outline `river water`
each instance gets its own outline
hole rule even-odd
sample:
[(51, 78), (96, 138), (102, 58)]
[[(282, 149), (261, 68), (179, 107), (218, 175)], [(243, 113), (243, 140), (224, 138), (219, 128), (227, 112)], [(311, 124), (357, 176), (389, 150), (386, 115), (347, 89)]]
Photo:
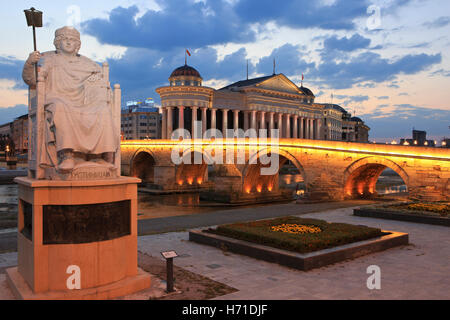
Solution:
[[(236, 207), (225, 205), (217, 203), (200, 200), (198, 193), (185, 193), (179, 194), (157, 195), (140, 192), (138, 194), (138, 218), (153, 218), (201, 213), (205, 213), (214, 211), (232, 209)], [(0, 185), (0, 213), (13, 211), (17, 212), (17, 185), (13, 184)], [(300, 195), (304, 192), (304, 185), (302, 176), (299, 174), (285, 174), (280, 176), (279, 184), (281, 188), (290, 189)], [(392, 193), (402, 191), (406, 191), (406, 186), (402, 185), (402, 181), (394, 180), (390, 182), (395, 185), (386, 186), (389, 182), (385, 181), (381, 188), (376, 189), (381, 194)], [(258, 205), (248, 205), (252, 207)]]

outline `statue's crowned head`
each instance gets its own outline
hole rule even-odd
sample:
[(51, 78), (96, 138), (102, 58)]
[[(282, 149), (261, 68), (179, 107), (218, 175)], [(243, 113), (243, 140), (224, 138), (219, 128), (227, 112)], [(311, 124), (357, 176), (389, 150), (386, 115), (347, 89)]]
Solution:
[(57, 50), (61, 50), (61, 41), (67, 38), (75, 39), (77, 43), (76, 49), (74, 53), (77, 54), (81, 46), (80, 34), (75, 28), (67, 26), (66, 26), (56, 30), (55, 33), (54, 44)]

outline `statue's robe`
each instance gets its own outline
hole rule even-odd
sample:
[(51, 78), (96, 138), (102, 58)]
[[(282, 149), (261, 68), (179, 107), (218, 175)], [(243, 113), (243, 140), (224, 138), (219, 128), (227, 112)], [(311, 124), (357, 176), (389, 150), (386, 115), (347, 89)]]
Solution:
[[(41, 58), (39, 72), (45, 77), (45, 107), (46, 129), (45, 142), (47, 152), (42, 152), (42, 159), (40, 159), (40, 165), (56, 166), (56, 152), (67, 149), (86, 154), (99, 154), (118, 151), (118, 129), (114, 126), (111, 108), (107, 105), (107, 96), (106, 87), (92, 86), (95, 81), (90, 81), (102, 77), (102, 70), (99, 65), (86, 57), (80, 55), (69, 56), (53, 51), (43, 53)], [(27, 64), (24, 68), (23, 77), (28, 84), (34, 80), (33, 72)]]

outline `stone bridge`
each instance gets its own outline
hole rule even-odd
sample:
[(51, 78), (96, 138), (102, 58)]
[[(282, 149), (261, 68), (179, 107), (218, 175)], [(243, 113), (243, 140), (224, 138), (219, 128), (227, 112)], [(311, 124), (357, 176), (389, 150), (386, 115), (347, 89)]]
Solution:
[(347, 198), (369, 197), (376, 194), (375, 186), (379, 176), (385, 168), (389, 168), (395, 171), (403, 180), (408, 189), (410, 198), (435, 201), (442, 200), (450, 200), (450, 149), (440, 148), (406, 146), (303, 139), (281, 139), (276, 141), (252, 139), (213, 139), (211, 140), (153, 140), (123, 141), (121, 145), (122, 174), (138, 177), (157, 188), (165, 190), (194, 189), (209, 189), (216, 193), (231, 194), (235, 197), (266, 197), (279, 192), (278, 181), (278, 170), (288, 161), (298, 169), (304, 180), (306, 188), (306, 196), (315, 199), (341, 200)]

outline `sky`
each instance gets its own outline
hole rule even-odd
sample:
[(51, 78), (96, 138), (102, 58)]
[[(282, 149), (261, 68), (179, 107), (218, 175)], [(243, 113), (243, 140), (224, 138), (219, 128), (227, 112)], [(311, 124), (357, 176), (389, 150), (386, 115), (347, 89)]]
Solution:
[(429, 139), (439, 140), (450, 135), (450, 1), (446, 0), (230, 0), (66, 0), (12, 1), (2, 0), (0, 4), (0, 124), (6, 123), (27, 112), (27, 88), (21, 77), (22, 67), (33, 47), (31, 28), (27, 27), (23, 9), (33, 7), (44, 12), (42, 28), (37, 29), (37, 47), (41, 52), (53, 50), (54, 30), (65, 25), (76, 27), (81, 33), (82, 44), (80, 53), (100, 63), (107, 61), (110, 66), (110, 81), (121, 84), (123, 101), (153, 97), (157, 105), (160, 100), (155, 88), (168, 84), (168, 77), (174, 69), (184, 64), (185, 50), (189, 50), (188, 64), (196, 68), (204, 79), (203, 85), (218, 89), (233, 82), (245, 79), (248, 59), (250, 77), (269, 75), (273, 73), (273, 59), (276, 59), (276, 73), (283, 73), (299, 86), (304, 73), (303, 85), (313, 91), (319, 103), (335, 103), (364, 120), (371, 129), (369, 135), (371, 141), (382, 142), (410, 138), (412, 129), (425, 130)]

